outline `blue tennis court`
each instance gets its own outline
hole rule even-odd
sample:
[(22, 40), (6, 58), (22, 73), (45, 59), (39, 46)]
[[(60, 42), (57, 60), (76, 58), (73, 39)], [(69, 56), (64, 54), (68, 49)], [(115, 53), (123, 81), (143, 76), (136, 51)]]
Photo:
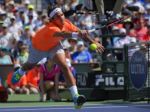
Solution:
[(148, 104), (104, 104), (96, 105), (92, 104), (94, 105), (85, 105), (82, 109), (78, 110), (76, 110), (71, 106), (55, 106), (51, 107), (53, 106), (47, 107), (18, 107), (4, 108), (0, 108), (0, 112), (150, 112), (150, 105)]

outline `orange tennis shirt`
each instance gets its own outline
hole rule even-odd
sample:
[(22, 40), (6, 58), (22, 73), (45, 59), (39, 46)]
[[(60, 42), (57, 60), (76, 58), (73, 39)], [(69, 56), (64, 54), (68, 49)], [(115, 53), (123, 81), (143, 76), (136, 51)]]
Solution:
[(47, 51), (53, 48), (58, 45), (58, 43), (62, 40), (64, 39), (61, 37), (56, 37), (53, 35), (57, 32), (63, 32), (61, 31), (70, 32), (77, 32), (78, 30), (79, 29), (68, 20), (66, 18), (64, 25), (62, 29), (61, 29), (57, 26), (51, 22), (45, 26), (41, 28), (41, 29), (36, 32), (32, 39), (32, 43), (33, 47), (37, 49), (38, 50), (43, 51)]

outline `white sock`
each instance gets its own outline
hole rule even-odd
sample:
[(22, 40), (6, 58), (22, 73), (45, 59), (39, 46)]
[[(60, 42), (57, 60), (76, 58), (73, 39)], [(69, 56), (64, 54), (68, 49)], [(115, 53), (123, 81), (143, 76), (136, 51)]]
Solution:
[(78, 94), (78, 90), (76, 85), (72, 86), (69, 88), (69, 89), (71, 93), (72, 97), (73, 97)]

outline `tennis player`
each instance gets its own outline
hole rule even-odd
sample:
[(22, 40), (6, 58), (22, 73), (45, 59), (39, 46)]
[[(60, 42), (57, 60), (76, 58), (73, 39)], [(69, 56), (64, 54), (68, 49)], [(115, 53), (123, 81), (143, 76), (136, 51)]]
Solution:
[(66, 82), (68, 86), (72, 96), (74, 103), (75, 108), (81, 108), (82, 106), (86, 101), (86, 100), (85, 96), (81, 95), (79, 95), (75, 81), (71, 71), (68, 66), (66, 62), (65, 55), (61, 41), (66, 38), (70, 38), (72, 37), (76, 38), (80, 37), (87, 41), (91, 43), (95, 43), (97, 45), (97, 50), (98, 52), (102, 52), (104, 50), (103, 46), (99, 43), (96, 43), (88, 36), (88, 32), (84, 30), (81, 30), (75, 26), (68, 20), (65, 17), (61, 9), (57, 7), (54, 8), (48, 11), (49, 20), (50, 20), (48, 24), (47, 24), (36, 32), (32, 39), (32, 42), (29, 48), (29, 57), (27, 63), (22, 66), (22, 67), (13, 74), (12, 81), (14, 83), (18, 82), (20, 78), (25, 72), (26, 71), (32, 68), (41, 60), (46, 57), (53, 60), (57, 64), (59, 65), (62, 70)]

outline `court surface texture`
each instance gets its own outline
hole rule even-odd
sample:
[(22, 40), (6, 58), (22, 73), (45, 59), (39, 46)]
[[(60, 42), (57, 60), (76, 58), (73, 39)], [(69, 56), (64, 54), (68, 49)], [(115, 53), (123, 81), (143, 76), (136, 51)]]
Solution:
[(85, 104), (83, 108), (81, 109), (74, 109), (73, 106), (58, 106), (60, 105), (56, 106), (57, 105), (53, 106), (37, 107), (36, 106), (32, 107), (24, 107), (26, 106), (20, 107), (0, 107), (0, 112), (150, 112), (150, 104)]

